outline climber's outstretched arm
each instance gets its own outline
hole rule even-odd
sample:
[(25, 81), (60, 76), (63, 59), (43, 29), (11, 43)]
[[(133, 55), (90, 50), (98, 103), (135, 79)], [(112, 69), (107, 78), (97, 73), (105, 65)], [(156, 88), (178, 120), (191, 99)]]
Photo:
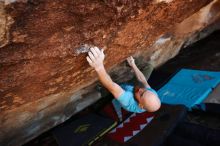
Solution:
[(147, 80), (144, 75), (139, 69), (136, 65), (135, 62), (134, 58), (131, 56), (127, 58), (127, 61), (128, 63), (131, 67), (135, 73), (135, 75), (138, 81), (142, 83), (145, 87), (150, 88), (150, 86), (147, 81)]
[(115, 98), (118, 98), (124, 91), (117, 83), (113, 82), (111, 78), (106, 71), (103, 63), (105, 56), (102, 48), (102, 50), (98, 49), (100, 48), (94, 47), (90, 49), (90, 52), (89, 52), (87, 57), (86, 58), (91, 67), (93, 67), (97, 73), (100, 81), (103, 85), (106, 88), (112, 93)]

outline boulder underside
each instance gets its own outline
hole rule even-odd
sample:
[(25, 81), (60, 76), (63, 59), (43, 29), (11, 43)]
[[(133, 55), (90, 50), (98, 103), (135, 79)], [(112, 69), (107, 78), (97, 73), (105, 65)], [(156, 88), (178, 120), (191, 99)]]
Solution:
[(104, 49), (106, 54), (105, 65), (108, 70), (115, 81), (122, 82), (130, 79), (133, 75), (123, 61), (129, 56), (133, 55), (140, 60), (138, 66), (141, 68), (149, 61), (153, 62), (157, 67), (177, 54), (181, 48), (186, 46), (204, 37), (219, 28), (220, 8), (220, 0), (189, 0), (185, 1), (179, 0), (138, 0), (140, 1), (132, 0), (128, 1), (124, 0), (92, 0), (61, 0), (41, 0), (35, 1), (29, 0), (20, 0), (14, 1), (6, 0), (0, 3), (0, 115), (0, 145), (20, 145), (39, 135), (43, 132), (65, 121), (71, 116), (97, 100), (102, 96), (95, 90), (97, 78), (95, 71), (87, 64), (85, 57), (88, 50), (82, 47), (86, 45), (91, 46), (97, 46)]

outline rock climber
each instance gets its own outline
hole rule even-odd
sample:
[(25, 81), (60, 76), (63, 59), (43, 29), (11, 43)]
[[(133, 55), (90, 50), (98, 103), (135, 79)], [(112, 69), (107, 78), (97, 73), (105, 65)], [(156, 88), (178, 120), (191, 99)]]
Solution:
[(91, 67), (93, 67), (97, 73), (99, 79), (102, 84), (114, 97), (123, 108), (128, 111), (137, 113), (141, 113), (145, 111), (151, 112), (155, 112), (156, 111), (160, 108), (161, 104), (160, 100), (156, 91), (150, 87), (150, 86), (147, 81), (148, 77), (150, 76), (149, 72), (145, 74), (140, 71), (136, 65), (134, 58), (132, 56), (127, 58), (127, 61), (129, 65), (133, 70), (135, 74), (137, 81), (138, 82), (134, 84), (136, 85), (122, 84), (120, 85), (114, 82), (111, 78), (106, 71), (103, 63), (105, 56), (103, 51), (96, 47), (92, 47), (88, 53), (88, 55), (86, 58)]

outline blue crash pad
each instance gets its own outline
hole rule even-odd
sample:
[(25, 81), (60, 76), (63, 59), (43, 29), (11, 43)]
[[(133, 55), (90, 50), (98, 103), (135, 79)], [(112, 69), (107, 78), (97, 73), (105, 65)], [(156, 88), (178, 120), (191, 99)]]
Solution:
[(185, 69), (181, 69), (175, 76), (171, 78), (169, 82), (160, 89), (159, 88), (158, 94), (162, 102), (162, 103), (173, 104), (183, 104), (189, 108), (190, 108), (196, 104), (200, 104), (209, 94), (215, 86), (219, 83), (220, 83), (220, 72), (214, 72), (197, 70)]
[(161, 88), (158, 92), (158, 94), (162, 102), (162, 103), (173, 104), (183, 104), (187, 107), (190, 108), (196, 104), (198, 104), (202, 102), (209, 94), (212, 91), (211, 88), (200, 87), (184, 86), (176, 84), (167, 84)]
[(218, 85), (219, 82), (220, 84), (220, 72), (205, 71), (197, 70), (185, 69), (181, 69), (169, 82), (169, 83), (176, 84), (191, 86), (200, 87), (208, 87), (213, 88)]

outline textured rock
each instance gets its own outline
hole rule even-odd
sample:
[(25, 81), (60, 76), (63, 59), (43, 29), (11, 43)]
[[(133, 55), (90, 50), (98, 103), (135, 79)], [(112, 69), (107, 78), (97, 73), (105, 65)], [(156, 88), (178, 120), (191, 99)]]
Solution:
[[(123, 1), (110, 0), (102, 1), (98, 0), (92, 1), (86, 0), (40, 1), (27, 1), (24, 0), (16, 2), (12, 1), (7, 1), (0, 3), (0, 40), (1, 44), (0, 53), (0, 140), (0, 145), (19, 145), (38, 135), (44, 131), (66, 120), (73, 114), (82, 109), (78, 104), (88, 99), (89, 104), (100, 98), (98, 94), (93, 101), (87, 94), (94, 90), (95, 82), (97, 79), (95, 72), (89, 66), (85, 58), (87, 50), (82, 50), (81, 46), (86, 44), (101, 47), (105, 49), (106, 56), (105, 65), (108, 70), (112, 69), (111, 74), (115, 80), (120, 81), (125, 78), (126, 72), (128, 69), (122, 62), (129, 56), (135, 54), (142, 61), (141, 68), (147, 60), (151, 60), (157, 66), (161, 64), (173, 56), (177, 54), (181, 47), (194, 41), (200, 38), (194, 36), (199, 32), (209, 25), (215, 22), (219, 17), (219, 1), (215, 1), (209, 5), (210, 0), (196, 0), (180, 1), (182, 0), (154, 1), (137, 0)], [(212, 28), (216, 30), (217, 26)], [(121, 65), (115, 68), (117, 64)]]
[(2, 47), (6, 45), (9, 41), (9, 30), (10, 26), (13, 22), (13, 20), (10, 16), (5, 13), (4, 4), (4, 3), (0, 1), (0, 47)]

